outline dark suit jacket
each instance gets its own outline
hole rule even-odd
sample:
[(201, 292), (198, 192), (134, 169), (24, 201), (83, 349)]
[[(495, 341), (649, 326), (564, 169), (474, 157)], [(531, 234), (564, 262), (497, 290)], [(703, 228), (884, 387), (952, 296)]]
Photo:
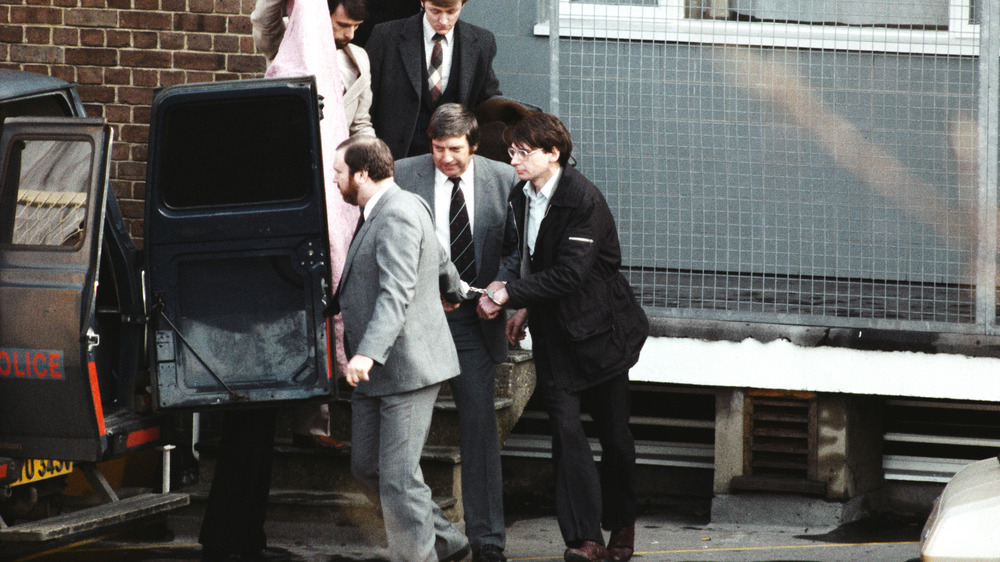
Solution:
[[(372, 107), (372, 120), (377, 136), (386, 142), (395, 158), (405, 157), (412, 140), (425, 90), (424, 76), (426, 64), (423, 43), (422, 18), (426, 17), (422, 12), (406, 19), (391, 21), (376, 26), (366, 44), (371, 63), (373, 100)], [(449, 80), (458, 80), (458, 102), (472, 109), (485, 100), (501, 94), (498, 81), (492, 68), (492, 62), (497, 50), (495, 37), (490, 31), (459, 20), (454, 28), (457, 41), (454, 59), (459, 63), (459, 76), (452, 75)]]
[[(474, 245), (478, 286), (484, 287), (494, 280), (511, 281), (517, 274), (499, 272), (500, 259), (518, 251), (516, 242), (504, 247), (505, 235), (513, 236), (513, 224), (508, 224), (508, 217), (513, 221), (513, 216), (507, 213), (508, 198), (514, 185), (519, 182), (512, 166), (474, 155), (474, 174), (475, 206), (473, 218), (474, 226)], [(435, 170), (432, 155), (422, 155), (396, 161), (395, 180), (402, 188), (423, 197), (434, 211), (434, 188)], [(506, 336), (504, 331), (505, 319), (502, 315), (492, 320), (480, 320), (484, 341), (492, 359), (498, 363), (505, 361), (508, 353)], [(463, 304), (475, 308), (475, 302)]]
[[(574, 168), (564, 168), (537, 235), (534, 254), (530, 257), (531, 273), (508, 283), (509, 308), (527, 308), (534, 352), (540, 376), (551, 376), (556, 386), (569, 391), (577, 391), (597, 384), (620, 374), (634, 364), (648, 332), (648, 323), (620, 269), (621, 253), (615, 222), (604, 197), (594, 185)], [(523, 243), (527, 199), (522, 190), (524, 181), (512, 191), (510, 203), (522, 244), (522, 255), (527, 255)], [(506, 269), (517, 267), (516, 257), (504, 264)]]

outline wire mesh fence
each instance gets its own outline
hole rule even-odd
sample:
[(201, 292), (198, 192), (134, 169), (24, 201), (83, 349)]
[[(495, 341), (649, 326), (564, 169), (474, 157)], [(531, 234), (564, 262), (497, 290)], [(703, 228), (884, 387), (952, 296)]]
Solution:
[(558, 78), (552, 107), (571, 129), (577, 166), (602, 189), (617, 217), (625, 266), (644, 305), (654, 315), (803, 324), (996, 333), (996, 148), (997, 68), (996, 0), (863, 0), (549, 0), (538, 16), (561, 38), (553, 43), (551, 74)]

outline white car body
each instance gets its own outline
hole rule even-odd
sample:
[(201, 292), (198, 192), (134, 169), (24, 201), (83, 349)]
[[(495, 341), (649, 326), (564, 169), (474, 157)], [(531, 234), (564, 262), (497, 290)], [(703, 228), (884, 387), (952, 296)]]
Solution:
[(1000, 476), (1000, 460), (996, 457), (970, 463), (960, 470), (947, 485), (935, 504), (922, 533), (920, 548), (921, 560), (925, 562), (1000, 560)]

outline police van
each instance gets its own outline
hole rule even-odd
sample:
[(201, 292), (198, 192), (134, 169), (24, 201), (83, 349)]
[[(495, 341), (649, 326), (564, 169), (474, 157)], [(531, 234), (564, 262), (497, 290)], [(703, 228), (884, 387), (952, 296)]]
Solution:
[[(313, 78), (269, 79), (172, 86), (157, 92), (150, 117), (143, 250), (134, 245), (109, 181), (115, 131), (103, 118), (88, 118), (74, 85), (52, 77), (0, 69), (0, 541), (44, 541), (148, 516), (187, 504), (188, 495), (164, 490), (121, 497), (101, 471), (99, 463), (171, 444), (175, 415), (208, 409), (256, 407), (330, 396), (332, 371), (324, 310), (329, 293), (328, 243), (319, 130), (320, 108)], [(72, 470), (84, 475), (103, 503), (95, 507), (40, 518), (32, 507), (59, 493)]]

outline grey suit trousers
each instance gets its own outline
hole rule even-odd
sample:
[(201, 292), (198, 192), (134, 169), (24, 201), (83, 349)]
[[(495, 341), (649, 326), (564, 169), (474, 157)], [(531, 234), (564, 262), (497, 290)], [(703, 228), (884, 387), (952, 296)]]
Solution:
[(437, 561), (463, 548), (466, 543), (466, 537), (453, 526), (433, 500), (430, 488), (425, 484), (419, 463), (422, 450), (428, 435), (434, 405), (440, 386), (435, 384), (414, 391), (380, 396), (368, 396), (356, 389), (352, 395), (352, 449), (351, 462), (353, 475), (367, 485), (376, 496), (382, 507), (390, 555), (394, 561), (409, 562)]
[(476, 301), (466, 301), (459, 309), (446, 314), (458, 355), (461, 371), (459, 376), (448, 380), (459, 414), (462, 490), (467, 534), (474, 552), (487, 543), (498, 546), (501, 550), (505, 548), (505, 530), (501, 464), (494, 399), (495, 395), (495, 365), (486, 347), (480, 323), (475, 313)]

